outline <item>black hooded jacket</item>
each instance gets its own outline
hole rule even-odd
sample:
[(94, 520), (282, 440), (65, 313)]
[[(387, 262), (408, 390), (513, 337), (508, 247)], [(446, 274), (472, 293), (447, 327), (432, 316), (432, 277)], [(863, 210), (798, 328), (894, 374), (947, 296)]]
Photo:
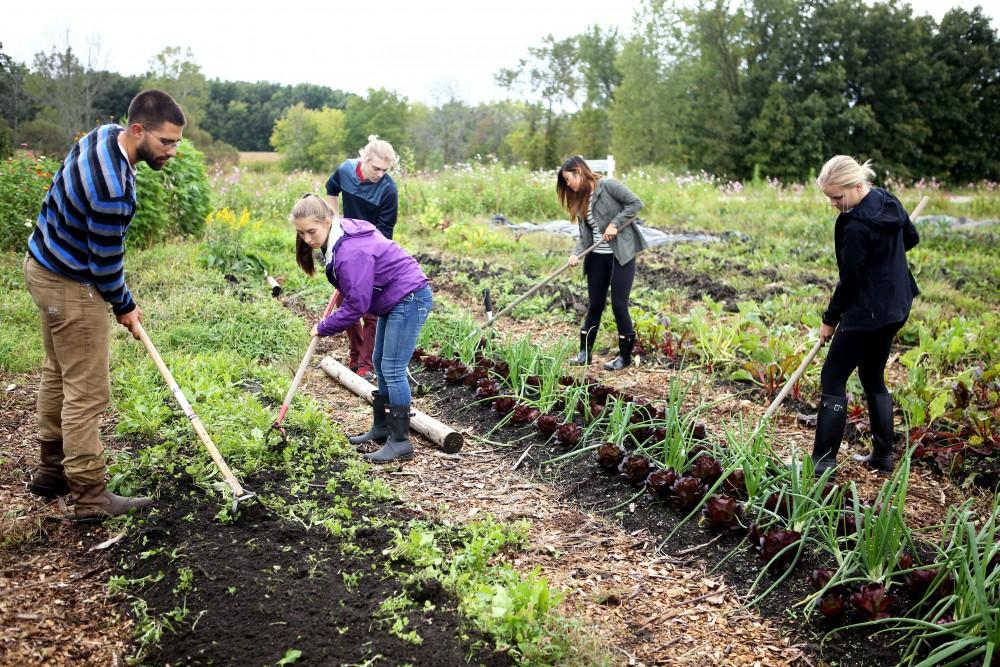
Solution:
[(840, 331), (860, 331), (873, 330), (904, 321), (908, 317), (913, 299), (920, 292), (907, 264), (905, 253), (919, 242), (919, 236), (907, 213), (894, 195), (880, 188), (874, 188), (852, 209), (839, 215), (835, 225), (835, 248), (839, 274), (839, 280), (822, 319), (826, 325), (839, 325)]

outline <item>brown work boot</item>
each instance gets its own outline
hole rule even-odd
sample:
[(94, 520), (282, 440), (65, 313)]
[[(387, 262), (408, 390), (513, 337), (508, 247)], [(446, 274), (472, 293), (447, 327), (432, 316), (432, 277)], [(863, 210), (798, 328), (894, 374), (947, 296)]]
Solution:
[(143, 508), (152, 504), (152, 499), (148, 497), (138, 497), (134, 498), (119, 496), (107, 490), (106, 482), (90, 485), (81, 485), (70, 482), (73, 498), (75, 505), (73, 519), (78, 521), (93, 522), (101, 521), (107, 518), (124, 515), (133, 509)]
[(32, 494), (48, 499), (52, 499), (71, 493), (65, 477), (63, 463), (64, 454), (62, 441), (48, 441), (40, 440), (40, 464), (33, 475), (28, 487)]

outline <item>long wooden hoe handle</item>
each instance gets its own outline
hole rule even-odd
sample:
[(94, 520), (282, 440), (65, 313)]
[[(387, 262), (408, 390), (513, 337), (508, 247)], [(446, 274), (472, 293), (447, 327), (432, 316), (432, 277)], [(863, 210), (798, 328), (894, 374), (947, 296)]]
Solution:
[(236, 498), (241, 499), (249, 495), (235, 477), (209, 436), (167, 367), (141, 324), (136, 323), (140, 338), (174, 396), (182, 408), (196, 432), (208, 450), (214, 462), (233, 491)]
[[(481, 326), (469, 334), (466, 338), (471, 338), (492, 326), (499, 318), (508, 313), (515, 307), (525, 300), (529, 298), (539, 290), (550, 282), (572, 265), (568, 262), (546, 277), (489, 319)], [(604, 241), (602, 240), (594, 243), (583, 251), (576, 257), (579, 259), (585, 257)], [(619, 227), (619, 231), (627, 227), (637, 220), (637, 216), (634, 216)]]
[[(319, 336), (312, 336), (310, 343), (302, 359), (281, 407), (278, 415), (272, 427), (280, 427), (280, 424), (284, 417), (307, 369), (310, 361), (318, 344)], [(323, 318), (327, 317), (333, 310), (335, 301), (338, 295), (338, 290), (335, 289), (324, 311)]]

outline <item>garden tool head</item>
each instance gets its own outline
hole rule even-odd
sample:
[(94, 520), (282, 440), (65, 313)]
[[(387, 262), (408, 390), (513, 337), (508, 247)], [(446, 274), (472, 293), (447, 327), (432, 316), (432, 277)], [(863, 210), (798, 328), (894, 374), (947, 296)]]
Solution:
[(287, 434), (286, 430), (281, 426), (280, 421), (276, 420), (272, 424), (265, 437), (265, 446), (268, 446), (270, 438), (273, 433), (277, 432), (282, 446), (288, 446)]
[(212, 484), (213, 488), (222, 490), (224, 486), (229, 488), (232, 493), (232, 511), (235, 513), (238, 509), (239, 504), (256, 497), (256, 493), (242, 486), (234, 479), (226, 479), (225, 481), (217, 482)]

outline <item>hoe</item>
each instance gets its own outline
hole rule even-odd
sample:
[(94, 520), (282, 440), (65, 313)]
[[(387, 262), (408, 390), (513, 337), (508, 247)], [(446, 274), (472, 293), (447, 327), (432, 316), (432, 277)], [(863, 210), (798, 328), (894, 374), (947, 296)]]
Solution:
[(140, 339), (153, 359), (162, 376), (198, 435), (206, 447), (214, 462), (232, 491), (233, 495), (233, 512), (237, 510), (239, 503), (255, 497), (255, 493), (244, 488), (235, 477), (211, 439), (167, 367), (141, 324), (137, 324)]
[[(293, 379), (292, 383), (285, 397), (276, 419), (273, 423), (268, 434), (275, 431), (279, 433), (282, 445), (287, 445), (287, 435), (285, 430), (281, 425), (299, 385), (318, 344), (319, 336), (313, 336), (311, 341)], [(334, 290), (323, 314), (324, 318), (330, 314), (334, 307), (334, 303), (338, 295), (338, 291)]]

